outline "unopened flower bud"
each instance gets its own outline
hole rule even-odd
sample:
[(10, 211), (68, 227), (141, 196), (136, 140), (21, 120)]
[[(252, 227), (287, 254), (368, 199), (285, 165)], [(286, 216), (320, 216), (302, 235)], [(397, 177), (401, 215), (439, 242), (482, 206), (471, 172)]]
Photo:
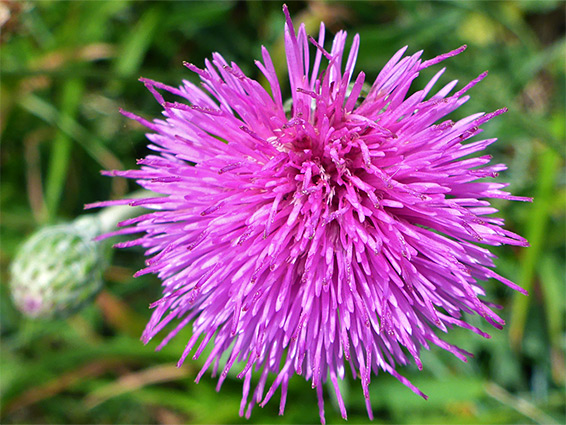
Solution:
[(77, 311), (90, 302), (102, 287), (102, 274), (106, 266), (106, 244), (92, 240), (102, 232), (100, 217), (96, 215), (88, 215), (69, 223), (44, 227), (31, 236), (20, 249), (11, 266), (11, 291), (14, 302), (18, 309), (27, 316), (33, 318), (48, 318), (65, 317)]

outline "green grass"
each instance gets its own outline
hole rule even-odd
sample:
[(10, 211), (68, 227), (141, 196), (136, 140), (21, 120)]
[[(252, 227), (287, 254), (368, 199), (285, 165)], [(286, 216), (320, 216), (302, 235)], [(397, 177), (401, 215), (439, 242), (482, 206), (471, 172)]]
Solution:
[[(107, 273), (104, 293), (93, 305), (70, 319), (50, 322), (25, 320), (14, 308), (9, 298), (8, 267), (19, 245), (41, 224), (70, 220), (82, 213), (83, 204), (122, 196), (135, 188), (123, 180), (101, 177), (99, 169), (126, 169), (147, 153), (143, 129), (117, 113), (120, 107), (150, 118), (160, 116), (160, 107), (137, 79), (142, 76), (178, 86), (183, 78), (197, 81), (181, 63), (186, 60), (199, 65), (216, 50), (236, 63), (250, 76), (262, 80), (252, 61), (261, 57), (261, 44), (269, 48), (282, 81), (286, 73), (282, 34), (284, 21), (280, 2), (224, 2), (34, 1), (9, 4), (11, 18), (2, 29), (0, 56), (1, 206), (0, 363), (1, 423), (237, 423), (241, 383), (231, 374), (219, 394), (214, 391), (216, 380), (206, 377), (197, 385), (192, 382), (203, 361), (189, 360), (178, 375), (163, 367), (175, 365), (190, 331), (186, 330), (159, 353), (152, 351), (156, 344), (143, 345), (137, 337), (150, 315), (147, 305), (159, 297), (160, 284), (154, 276), (130, 277), (144, 264), (141, 251), (133, 249), (117, 252)], [(372, 378), (371, 393), (377, 423), (565, 423), (565, 221), (566, 199), (564, 163), (566, 98), (565, 77), (566, 42), (563, 31), (564, 1), (541, 1), (288, 2), (295, 20), (304, 20), (312, 33), (323, 18), (332, 33), (342, 28), (362, 36), (357, 68), (373, 79), (392, 54), (408, 43), (410, 52), (424, 49), (427, 59), (467, 43), (469, 49), (458, 58), (448, 60), (443, 82), (458, 78), (460, 87), (487, 69), (490, 76), (472, 90), (470, 101), (454, 114), (453, 119), (506, 106), (510, 111), (485, 126), (485, 135), (500, 137), (489, 153), (510, 167), (498, 179), (510, 182), (513, 194), (535, 197), (535, 203), (497, 202), (508, 228), (530, 238), (530, 249), (496, 248), (500, 273), (530, 290), (528, 299), (492, 282), (486, 284), (489, 297), (505, 307), (502, 314), (509, 324), (502, 332), (490, 328), (475, 317), (468, 320), (494, 336), (489, 341), (456, 328), (447, 338), (477, 356), (465, 365), (438, 349), (423, 353), (424, 372), (412, 367), (398, 369), (431, 397), (426, 402), (384, 373)], [(316, 395), (302, 377), (291, 380), (286, 415), (278, 417), (278, 400), (254, 409), (250, 423), (317, 423)], [(368, 422), (359, 381), (348, 379), (343, 383), (350, 424)], [(341, 423), (336, 401), (327, 393), (327, 422)], [(423, 71), (419, 86), (438, 69)], [(167, 372), (160, 380), (154, 377), (161, 369)]]

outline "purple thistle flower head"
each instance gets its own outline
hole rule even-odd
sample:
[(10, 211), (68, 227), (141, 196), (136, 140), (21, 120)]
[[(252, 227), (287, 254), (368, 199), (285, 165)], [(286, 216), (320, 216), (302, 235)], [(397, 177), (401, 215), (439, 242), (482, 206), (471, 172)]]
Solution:
[[(284, 411), (288, 382), (294, 374), (303, 375), (317, 391), (321, 420), (324, 424), (323, 383), (329, 379), (335, 389), (342, 416), (347, 414), (338, 386), (348, 363), (354, 377), (360, 377), (370, 419), (372, 415), (368, 388), (372, 374), (385, 370), (422, 397), (426, 397), (395, 369), (412, 361), (421, 369), (420, 352), (435, 344), (465, 361), (469, 353), (442, 340), (436, 333), (458, 325), (488, 338), (485, 333), (462, 320), (462, 312), (477, 314), (499, 329), (504, 321), (491, 309), (480, 282), (493, 278), (522, 293), (527, 292), (493, 271), (493, 255), (483, 246), (507, 244), (527, 246), (525, 239), (503, 228), (503, 220), (492, 216), (496, 212), (487, 199), (530, 200), (505, 193), (505, 184), (485, 181), (506, 168), (503, 164), (490, 165), (490, 155), (475, 156), (497, 139), (467, 141), (481, 132), (480, 126), (506, 110), (476, 114), (455, 122), (444, 118), (468, 100), (467, 91), (485, 77), (485, 73), (455, 92), (456, 80), (433, 92), (433, 88), (445, 70), (441, 69), (422, 90), (408, 96), (411, 84), (421, 71), (463, 51), (465, 46), (430, 60), (420, 60), (422, 52), (404, 57), (405, 47), (390, 59), (363, 97), (365, 73), (353, 73), (360, 40), (357, 34), (346, 56), (346, 32), (337, 32), (329, 51), (324, 49), (325, 31), (322, 23), (317, 41), (307, 35), (303, 24), (296, 33), (286, 7), (285, 46), (292, 99), (292, 109), (286, 112), (274, 66), (265, 47), (262, 51), (263, 62), (255, 61), (270, 86), (268, 91), (216, 52), (202, 70), (191, 64), (184, 64), (200, 77), (202, 88), (186, 81), (177, 89), (152, 80), (141, 79), (164, 108), (165, 119), (150, 122), (131, 113), (123, 113), (149, 127), (150, 149), (156, 152), (139, 161), (140, 169), (107, 173), (136, 180), (142, 187), (165, 196), (143, 199), (101, 202), (94, 206), (132, 203), (154, 211), (122, 223), (116, 234), (144, 233), (119, 247), (141, 245), (148, 251), (147, 267), (136, 274), (155, 273), (163, 282), (163, 298), (152, 304), (153, 314), (142, 337), (146, 343), (170, 323), (177, 324), (158, 346), (162, 347), (191, 321), (193, 330), (179, 364), (196, 348), (192, 358), (197, 359), (208, 344), (214, 346), (196, 380), (211, 366), (215, 375), (220, 370), (219, 388), (232, 367), (238, 368), (238, 377), (244, 380), (240, 414), (248, 417), (254, 404), (265, 405), (281, 387), (280, 413)], [(180, 97), (180, 102), (168, 103), (159, 91)], [(251, 394), (252, 371), (259, 371), (259, 382)], [(271, 386), (265, 386), (269, 375), (275, 376)]]

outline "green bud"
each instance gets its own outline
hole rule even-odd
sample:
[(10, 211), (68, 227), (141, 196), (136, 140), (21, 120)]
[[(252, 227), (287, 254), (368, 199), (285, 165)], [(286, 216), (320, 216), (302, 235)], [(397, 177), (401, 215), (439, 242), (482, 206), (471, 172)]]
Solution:
[(92, 240), (103, 231), (100, 217), (96, 215), (86, 215), (68, 224), (55, 225), (42, 228), (30, 237), (20, 249), (11, 265), (11, 293), (15, 304), (22, 313), (31, 318), (58, 318), (67, 316), (77, 311), (90, 302), (102, 287), (102, 274), (107, 264), (107, 244)]

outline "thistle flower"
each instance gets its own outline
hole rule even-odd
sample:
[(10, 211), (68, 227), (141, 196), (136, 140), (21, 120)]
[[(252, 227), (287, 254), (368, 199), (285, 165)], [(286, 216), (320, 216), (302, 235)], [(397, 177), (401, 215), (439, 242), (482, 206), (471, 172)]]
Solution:
[[(457, 80), (428, 95), (445, 70), (440, 70), (424, 88), (408, 97), (409, 87), (420, 71), (464, 51), (465, 46), (430, 60), (420, 60), (422, 52), (404, 57), (406, 47), (397, 52), (378, 75), (364, 99), (360, 97), (365, 80), (363, 71), (355, 75), (354, 68), (360, 40), (356, 34), (344, 65), (346, 32), (337, 32), (330, 51), (324, 49), (325, 31), (322, 23), (317, 41), (307, 35), (303, 24), (296, 33), (286, 7), (285, 44), (292, 100), (291, 110), (286, 114), (278, 79), (266, 48), (262, 49), (263, 62), (255, 62), (269, 83), (271, 94), (216, 52), (202, 69), (190, 63), (184, 64), (200, 78), (203, 89), (186, 80), (177, 88), (142, 78), (145, 85), (163, 107), (165, 119), (150, 122), (129, 112), (122, 112), (149, 128), (152, 154), (139, 161), (139, 170), (111, 171), (106, 174), (134, 179), (143, 187), (166, 197), (102, 202), (90, 206), (123, 204), (140, 205), (155, 211), (121, 223), (123, 228), (111, 234), (144, 233), (119, 247), (140, 245), (147, 249), (147, 267), (136, 274), (155, 273), (163, 282), (163, 297), (151, 305), (153, 314), (142, 337), (146, 343), (171, 322), (175, 325), (159, 346), (158, 350), (192, 321), (193, 331), (179, 364), (197, 347), (192, 357), (196, 360), (210, 343), (213, 347), (196, 381), (211, 367), (215, 375), (221, 368), (218, 389), (234, 366), (244, 383), (240, 415), (249, 415), (254, 404), (265, 405), (281, 387), (280, 414), (284, 410), (288, 384), (294, 374), (303, 375), (317, 391), (321, 420), (324, 424), (323, 382), (331, 380), (343, 418), (347, 413), (338, 387), (348, 363), (354, 377), (360, 376), (368, 413), (372, 417), (368, 386), (372, 375), (384, 370), (422, 396), (427, 397), (395, 369), (412, 361), (421, 369), (420, 351), (435, 344), (465, 361), (469, 353), (442, 340), (436, 333), (458, 325), (488, 338), (486, 333), (462, 320), (462, 313), (478, 314), (498, 329), (504, 321), (491, 309), (480, 282), (493, 278), (520, 292), (526, 292), (494, 271), (493, 256), (484, 245), (528, 245), (525, 239), (503, 228), (503, 220), (492, 216), (496, 212), (487, 199), (529, 200), (503, 192), (505, 184), (485, 181), (506, 168), (503, 164), (490, 165), (490, 155), (475, 156), (497, 139), (466, 142), (481, 132), (480, 126), (506, 110), (476, 114), (455, 122), (443, 119), (468, 100), (467, 92), (486, 76), (486, 72), (454, 93)], [(253, 370), (260, 372), (259, 382), (249, 399)], [(178, 96), (180, 102), (165, 101), (162, 91)], [(275, 379), (266, 391), (266, 381), (271, 374)], [(316, 52), (311, 70), (310, 47)]]

